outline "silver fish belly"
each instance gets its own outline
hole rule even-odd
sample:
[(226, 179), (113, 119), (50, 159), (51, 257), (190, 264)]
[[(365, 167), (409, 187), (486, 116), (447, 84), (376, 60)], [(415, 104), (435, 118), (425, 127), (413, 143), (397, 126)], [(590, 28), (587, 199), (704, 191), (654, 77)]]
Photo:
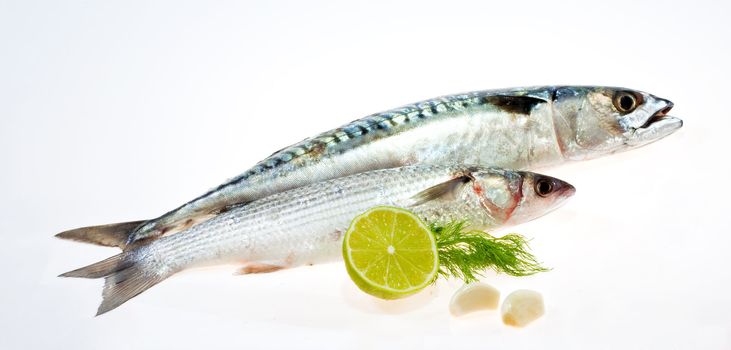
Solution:
[[(447, 200), (428, 201), (421, 203), (413, 197), (422, 191), (456, 178), (465, 171), (465, 167), (415, 166), (368, 172), (306, 186), (275, 194), (252, 203), (229, 211), (187, 230), (152, 242), (147, 249), (158, 251), (169, 263), (166, 268), (181, 269), (196, 265), (213, 263), (250, 262), (287, 267), (331, 261), (340, 258), (342, 246), (342, 236), (355, 216), (372, 207), (382, 205), (408, 208), (430, 222), (441, 222), (449, 220), (469, 220), (474, 227), (485, 229), (497, 227), (504, 223), (504, 214), (499, 212), (489, 213), (483, 207), (477, 194), (470, 187), (460, 191), (455, 198)], [(197, 256), (188, 256), (188, 249), (194, 245)]]
[[(381, 169), (421, 163), (430, 164), (476, 164), (519, 169), (533, 168), (558, 162), (562, 157), (551, 119), (550, 106), (537, 97), (510, 98), (500, 96), (500, 90), (449, 96), (419, 103), (364, 118), (278, 151), (246, 172), (157, 220), (149, 222), (143, 226), (131, 237), (132, 241), (145, 237), (156, 230), (163, 230), (181, 220), (207, 215), (228, 205), (256, 200), (265, 196), (319, 181), (376, 169)], [(549, 90), (537, 95), (548, 98)]]
[(440, 97), (365, 117), (278, 151), (249, 170), (199, 197), (160, 217), (138, 226), (129, 237), (129, 242), (183, 229), (213, 217), (230, 205), (250, 202), (269, 195), (320, 181), (366, 171), (415, 164), (471, 164), (517, 169), (535, 169), (568, 161), (594, 158), (641, 146), (667, 136), (682, 126), (682, 121), (666, 115), (673, 103), (643, 92), (620, 88), (600, 87), (569, 87), (541, 87), (483, 91)]
[(121, 254), (92, 265), (63, 274), (64, 277), (105, 278), (104, 299), (98, 313), (105, 313), (173, 274), (192, 267), (215, 264), (238, 263), (245, 265), (242, 273), (268, 272), (283, 268), (332, 261), (341, 258), (342, 237), (354, 217), (371, 207), (384, 205), (408, 208), (432, 224), (467, 220), (473, 228), (487, 229), (529, 221), (554, 209), (574, 193), (573, 187), (565, 182), (544, 175), (493, 168), (465, 166), (442, 166), (417, 165), (372, 171), (317, 183), (274, 194), (246, 205), (236, 207), (205, 222), (178, 233), (156, 239), (144, 245), (130, 246)]

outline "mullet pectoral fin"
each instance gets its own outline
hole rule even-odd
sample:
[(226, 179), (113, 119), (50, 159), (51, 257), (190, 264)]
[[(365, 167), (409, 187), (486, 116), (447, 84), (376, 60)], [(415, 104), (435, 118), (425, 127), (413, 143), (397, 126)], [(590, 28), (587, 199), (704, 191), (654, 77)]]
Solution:
[(448, 200), (455, 199), (461, 188), (472, 180), (471, 175), (462, 175), (431, 187), (424, 190), (411, 197), (411, 202), (409, 206), (417, 206), (433, 200), (444, 199)]

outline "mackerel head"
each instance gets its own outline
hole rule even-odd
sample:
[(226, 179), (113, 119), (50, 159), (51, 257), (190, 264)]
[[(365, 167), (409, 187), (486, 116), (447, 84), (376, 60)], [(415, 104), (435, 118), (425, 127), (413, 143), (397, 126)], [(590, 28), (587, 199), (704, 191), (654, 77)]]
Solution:
[[(178, 231), (207, 219), (235, 205), (243, 205), (269, 195), (316, 182), (371, 170), (389, 168), (420, 163), (433, 164), (467, 164), (525, 170), (557, 165), (570, 160), (584, 160), (638, 147), (667, 136), (682, 126), (681, 120), (666, 115), (673, 105), (670, 101), (642, 92), (623, 88), (554, 86), (482, 91), (439, 97), (371, 115), (281, 149), (238, 176), (159, 218), (143, 222), (130, 231), (131, 223), (104, 226), (105, 230), (93, 229), (96, 235), (106, 230), (112, 232), (109, 239), (95, 238), (97, 242), (119, 242), (122, 236), (125, 244)], [(91, 240), (79, 230), (74, 239)]]
[(558, 87), (553, 90), (552, 98), (554, 127), (557, 134), (557, 141), (562, 150), (562, 154), (565, 159), (580, 160), (599, 157), (604, 155), (636, 148), (651, 143), (671, 134), (683, 126), (682, 120), (668, 115), (674, 104), (668, 100), (643, 92), (619, 88), (595, 87)]

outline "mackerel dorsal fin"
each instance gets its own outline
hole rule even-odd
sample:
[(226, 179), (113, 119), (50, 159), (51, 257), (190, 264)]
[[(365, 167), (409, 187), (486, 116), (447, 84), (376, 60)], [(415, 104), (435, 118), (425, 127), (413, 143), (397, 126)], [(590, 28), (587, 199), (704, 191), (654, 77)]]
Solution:
[(458, 192), (463, 186), (471, 181), (472, 177), (468, 175), (462, 175), (454, 178), (431, 187), (418, 193), (411, 197), (411, 206), (416, 206), (433, 200), (442, 199), (455, 199)]

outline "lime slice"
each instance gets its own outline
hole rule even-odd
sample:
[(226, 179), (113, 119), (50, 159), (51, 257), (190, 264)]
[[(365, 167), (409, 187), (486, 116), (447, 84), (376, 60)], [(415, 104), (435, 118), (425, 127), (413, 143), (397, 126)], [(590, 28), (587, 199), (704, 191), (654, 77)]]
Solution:
[(384, 299), (398, 299), (415, 293), (425, 288), (436, 278), (439, 264), (436, 242), (431, 230), (414, 214), (406, 210), (393, 207), (375, 207), (358, 216), (354, 219), (345, 235), (343, 245), (343, 254), (347, 270), (351, 278), (361, 290), (371, 295)]

